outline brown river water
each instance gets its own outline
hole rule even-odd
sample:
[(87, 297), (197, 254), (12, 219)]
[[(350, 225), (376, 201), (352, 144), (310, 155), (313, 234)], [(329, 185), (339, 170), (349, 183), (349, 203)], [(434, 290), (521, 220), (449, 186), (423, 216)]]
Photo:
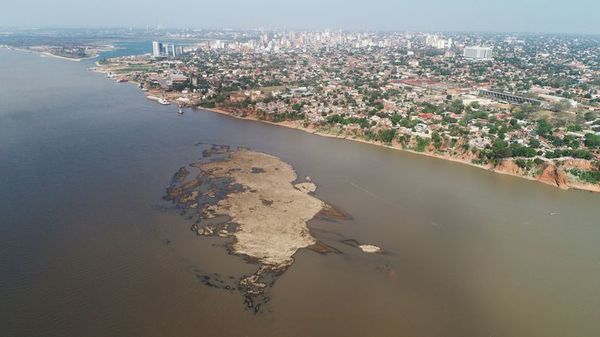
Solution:
[[(118, 84), (86, 69), (89, 65), (0, 49), (0, 331), (2, 336), (422, 336), (599, 337), (600, 333), (600, 194), (577, 191), (563, 191), (545, 185), (450, 162), (361, 143), (332, 139), (256, 122), (239, 120), (208, 112), (189, 110), (179, 117), (174, 106), (164, 107), (148, 101), (132, 84)], [(161, 199), (177, 169), (202, 157), (198, 142), (242, 146), (276, 156), (292, 165), (300, 177), (309, 176), (318, 186), (315, 196), (352, 216), (352, 220), (313, 220), (309, 224), (314, 237), (343, 253), (324, 255), (308, 250), (298, 251), (293, 265), (272, 285), (268, 306), (258, 315), (244, 308), (240, 293), (208, 287), (200, 282), (197, 275), (210, 272), (232, 277), (253, 272), (254, 266), (226, 252), (224, 239), (199, 237), (190, 231), (191, 221)], [(366, 254), (340, 241), (348, 239), (381, 246), (387, 254)]]

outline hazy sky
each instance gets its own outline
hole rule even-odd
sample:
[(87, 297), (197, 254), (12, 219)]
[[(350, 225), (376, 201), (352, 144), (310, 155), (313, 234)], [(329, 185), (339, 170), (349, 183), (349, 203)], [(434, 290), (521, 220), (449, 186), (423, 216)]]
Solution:
[(153, 26), (211, 28), (220, 27), (243, 28), (283, 28), (316, 29), (323, 28), (361, 30), (481, 31), (537, 32), (584, 33), (600, 34), (600, 0), (447, 0), (278, 0), (182, 0), (178, 1), (156, 0), (7, 0), (0, 4), (0, 26), (101, 26), (138, 27)]

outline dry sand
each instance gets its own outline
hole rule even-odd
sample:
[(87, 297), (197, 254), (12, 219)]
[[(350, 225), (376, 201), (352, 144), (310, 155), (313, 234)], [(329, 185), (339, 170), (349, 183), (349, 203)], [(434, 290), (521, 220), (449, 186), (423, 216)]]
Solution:
[(226, 214), (231, 217), (231, 221), (239, 226), (236, 232), (230, 233), (236, 239), (232, 247), (233, 253), (246, 255), (257, 260), (262, 264), (277, 268), (288, 267), (293, 261), (293, 256), (298, 249), (307, 247), (316, 243), (315, 239), (311, 236), (306, 224), (325, 206), (324, 202), (306, 193), (316, 190), (313, 183), (302, 183), (299, 189), (291, 183), (297, 179), (296, 173), (290, 165), (273, 156), (246, 150), (231, 152), (229, 160), (198, 164), (199, 169), (210, 172), (213, 177), (228, 177), (245, 188), (243, 192), (232, 193), (225, 199), (220, 201), (213, 210), (218, 214)]

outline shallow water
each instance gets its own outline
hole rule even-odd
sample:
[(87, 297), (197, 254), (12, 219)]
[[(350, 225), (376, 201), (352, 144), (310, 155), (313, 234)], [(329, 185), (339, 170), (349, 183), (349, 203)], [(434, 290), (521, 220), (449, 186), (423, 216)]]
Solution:
[[(600, 328), (600, 246), (600, 194), (563, 190), (458, 164), (373, 146), (311, 135), (299, 131), (193, 110), (179, 117), (174, 106), (164, 107), (146, 100), (133, 84), (118, 84), (86, 69), (90, 65), (0, 49), (0, 280), (0, 330), (3, 336), (321, 336), (596, 336)], [(269, 309), (259, 316), (245, 310), (239, 293), (205, 287), (197, 278), (197, 273), (244, 274), (254, 269), (239, 257), (227, 255), (221, 239), (196, 237), (189, 229), (192, 223), (160, 199), (177, 169), (202, 157), (198, 142), (244, 146), (280, 157), (294, 166), (300, 177), (309, 176), (318, 186), (316, 196), (353, 216), (347, 221), (312, 221), (310, 225), (316, 238), (341, 250), (344, 254), (323, 256), (308, 250), (299, 251), (294, 265), (273, 285)], [(385, 255), (369, 255), (341, 242), (344, 238), (377, 245), (389, 252)]]

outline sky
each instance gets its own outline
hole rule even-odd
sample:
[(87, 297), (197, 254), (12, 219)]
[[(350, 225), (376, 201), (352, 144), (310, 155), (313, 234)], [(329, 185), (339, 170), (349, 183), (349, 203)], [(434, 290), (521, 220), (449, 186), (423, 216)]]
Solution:
[(229, 0), (95, 0), (7, 0), (0, 4), (0, 27), (154, 27), (158, 26), (178, 28), (276, 28), (299, 29), (388, 30), (405, 31), (466, 31), (489, 32), (532, 32), (600, 34), (600, 0), (446, 0)]

